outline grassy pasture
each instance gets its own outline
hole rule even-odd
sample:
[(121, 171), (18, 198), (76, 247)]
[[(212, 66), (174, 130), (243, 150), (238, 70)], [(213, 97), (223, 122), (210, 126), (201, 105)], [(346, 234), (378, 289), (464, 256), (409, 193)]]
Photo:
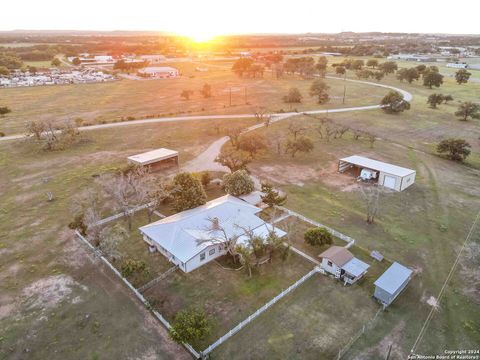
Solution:
[[(195, 121), (186, 123), (168, 123), (147, 125), (136, 127), (109, 129), (85, 133), (88, 141), (64, 151), (44, 152), (27, 142), (0, 143), (0, 185), (2, 201), (0, 209), (0, 358), (25, 358), (27, 351), (30, 359), (50, 359), (107, 357), (111, 358), (152, 356), (164, 359), (190, 358), (182, 350), (165, 339), (166, 335), (130, 296), (128, 292), (108, 270), (104, 270), (73, 237), (66, 225), (72, 220), (70, 209), (73, 196), (92, 185), (94, 175), (119, 169), (126, 165), (126, 156), (158, 147), (169, 147), (179, 150), (181, 163), (196, 155), (218, 136), (211, 128), (212, 123)], [(46, 202), (46, 191), (51, 191), (56, 198), (53, 202)], [(252, 121), (234, 120), (230, 124), (246, 126)]]
[[(310, 80), (302, 80), (292, 76), (279, 80), (273, 79), (271, 73), (267, 71), (263, 78), (251, 79), (241, 79), (232, 73), (230, 64), (221, 65), (197, 63), (174, 63), (170, 65), (180, 68), (183, 74), (182, 78), (140, 81), (124, 79), (115, 82), (22, 88), (8, 88), (0, 89), (0, 102), (11, 108), (12, 112), (0, 120), (0, 129), (7, 134), (22, 133), (28, 121), (40, 119), (57, 121), (80, 118), (86, 123), (95, 123), (110, 122), (121, 118), (134, 117), (139, 118), (184, 115), (229, 114), (255, 113), (261, 105), (271, 112), (296, 109), (300, 111), (321, 108), (330, 108), (377, 104), (385, 93), (384, 89), (369, 87), (366, 92), (364, 84), (349, 84), (347, 102), (342, 105), (343, 83), (337, 80), (325, 80), (331, 88), (330, 92), (332, 99), (329, 104), (319, 106), (314, 98), (309, 96)], [(292, 86), (299, 88), (303, 96), (303, 103), (291, 106), (283, 103), (282, 98)], [(212, 97), (207, 99), (202, 97), (199, 91), (206, 82), (212, 86)], [(193, 90), (194, 94), (188, 102), (180, 97), (182, 90)], [(196, 72), (195, 67), (208, 67), (210, 72)], [(230, 106), (230, 88), (232, 96), (232, 106)]]
[(213, 359), (233, 358), (242, 353), (242, 358), (251, 359), (333, 359), (339, 351), (362, 326), (374, 316), (379, 307), (371, 297), (362, 288), (355, 285), (346, 287), (330, 278), (319, 274), (309, 279), (303, 284), (238, 333), (227, 342), (223, 344), (213, 352)]
[(286, 261), (282, 261), (279, 255), (273, 257), (272, 262), (262, 265), (254, 271), (253, 278), (249, 278), (244, 269), (236, 271), (223, 269), (215, 263), (211, 262), (187, 274), (180, 271), (175, 272), (149, 290), (145, 294), (154, 307), (169, 320), (173, 320), (176, 313), (183, 309), (194, 306), (202, 306), (213, 321), (212, 331), (208, 338), (193, 345), (202, 350), (254, 312), (272, 298), (313, 269), (313, 264), (294, 253)]
[[(406, 356), (430, 309), (427, 300), (437, 295), (476, 214), (480, 197), (478, 185), (478, 171), (474, 162), (468, 162), (472, 167), (454, 163), (422, 150), (422, 132), (412, 129), (413, 125), (420, 127), (424, 121), (440, 121), (425, 115), (425, 119), (417, 115), (430, 111), (423, 103), (416, 104), (414, 99), (413, 110), (398, 116), (389, 116), (377, 110), (360, 114), (337, 114), (332, 117), (335, 121), (340, 118), (343, 124), (354, 126), (362, 124), (363, 128), (376, 133), (385, 140), (377, 140), (372, 149), (365, 140), (355, 141), (350, 135), (328, 142), (316, 135), (312, 118), (299, 118), (290, 121), (303, 122), (310, 130), (306, 133), (314, 140), (315, 148), (312, 153), (298, 155), (295, 159), (277, 154), (276, 147), (272, 145), (268, 152), (251, 166), (252, 172), (262, 179), (273, 182), (288, 194), (288, 207), (355, 238), (360, 248), (379, 251), (392, 261), (398, 261), (415, 269), (416, 274), (408, 289), (394, 305), (381, 316), (382, 320), (355, 345), (347, 358), (354, 358), (362, 354), (368, 358), (381, 357), (390, 341), (395, 343), (398, 359)], [(463, 258), (455, 280), (448, 288), (446, 299), (418, 350), (428, 353), (449, 348), (474, 348), (480, 339), (480, 329), (475, 324), (480, 323), (474, 280), (459, 274), (469, 273), (475, 269)], [(346, 174), (337, 174), (337, 158), (353, 154), (360, 154), (415, 169), (418, 174), (415, 185), (401, 193), (387, 192), (381, 195), (379, 214), (373, 226), (365, 223), (365, 202), (353, 178)], [(259, 131), (284, 144), (288, 136), (287, 121)], [(442, 129), (445, 136), (462, 126), (472, 126), (449, 119), (450, 123)], [(414, 87), (414, 95), (422, 96), (423, 89)], [(480, 230), (476, 230), (477, 242)], [(419, 146), (417, 150), (408, 145)]]

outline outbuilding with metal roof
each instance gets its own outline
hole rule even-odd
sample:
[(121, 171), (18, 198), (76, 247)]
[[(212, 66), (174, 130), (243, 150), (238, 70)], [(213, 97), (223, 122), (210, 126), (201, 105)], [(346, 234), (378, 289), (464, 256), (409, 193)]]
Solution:
[(338, 170), (342, 173), (352, 169), (354, 174), (363, 180), (375, 181), (380, 185), (398, 191), (403, 191), (414, 183), (416, 174), (415, 170), (410, 169), (372, 159), (357, 155), (339, 159)]
[(395, 262), (374, 282), (375, 288), (374, 297), (385, 306), (389, 306), (406, 286), (412, 277), (413, 271), (402, 265), (396, 262)]
[(151, 171), (155, 171), (166, 167), (173, 164), (178, 166), (178, 151), (176, 151), (164, 148), (160, 148), (154, 150), (139, 154), (131, 156), (127, 158), (130, 163), (135, 165), (148, 167)]

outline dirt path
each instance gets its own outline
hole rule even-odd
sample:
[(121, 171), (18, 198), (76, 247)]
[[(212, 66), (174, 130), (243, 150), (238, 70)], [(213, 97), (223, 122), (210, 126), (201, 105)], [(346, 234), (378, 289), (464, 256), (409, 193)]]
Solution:
[[(215, 141), (203, 152), (195, 158), (185, 164), (182, 169), (189, 172), (212, 171), (219, 171), (228, 172), (229, 169), (215, 162), (215, 160), (224, 144), (230, 139), (225, 136)], [(277, 114), (271, 114), (271, 123), (277, 122), (283, 120), (296, 116), (305, 114), (309, 115), (333, 113), (358, 111), (362, 111), (374, 109), (379, 109), (381, 105), (373, 105), (371, 106), (366, 106), (345, 108), (316, 110), (298, 113), (299, 112), (292, 112)], [(382, 87), (400, 92), (406, 101), (410, 101), (413, 99), (413, 95), (406, 91), (392, 86), (357, 80), (346, 79), (346, 81)], [(248, 127), (244, 132), (248, 132), (263, 127), (263, 123)], [(260, 180), (254, 176), (254, 181), (257, 188), (260, 186)], [(344, 80), (343, 78), (327, 76), (327, 78), (339, 80)], [(243, 114), (241, 115), (230, 115), (233, 117), (248, 117), (248, 115)], [(399, 146), (406, 147), (401, 144), (396, 144)], [(218, 117), (210, 117), (210, 119), (217, 118), (218, 120)]]
[[(185, 121), (200, 120), (214, 120), (250, 118), (255, 118), (255, 114), (234, 114), (232, 115), (206, 115), (194, 116), (172, 117), (152, 118), (113, 123), (102, 124), (79, 127), (79, 131), (85, 131), (94, 130), (124, 126), (129, 126), (133, 125), (157, 123)], [(381, 105), (372, 105), (368, 106), (364, 106), (345, 108), (340, 108), (308, 111), (301, 113), (294, 112), (269, 114), (273, 117), (279, 117), (282, 119), (303, 114), (311, 114), (334, 113), (358, 111), (377, 109), (381, 108)], [(405, 90), (391, 86), (372, 82), (349, 79), (345, 79), (337, 77), (327, 76), (327, 78), (343, 81), (358, 83), (385, 88), (397, 91), (401, 93), (405, 100), (410, 101), (413, 99), (413, 95)], [(22, 140), (28, 136), (24, 134), (17, 134), (15, 135), (5, 136), (0, 138), (0, 141)]]

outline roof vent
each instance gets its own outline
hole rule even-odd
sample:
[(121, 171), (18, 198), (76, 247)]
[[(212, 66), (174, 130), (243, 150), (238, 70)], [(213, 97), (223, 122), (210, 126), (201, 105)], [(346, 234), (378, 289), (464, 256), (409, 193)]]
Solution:
[(214, 217), (212, 220), (212, 229), (215, 230), (219, 230), (220, 228), (219, 220), (218, 217)]

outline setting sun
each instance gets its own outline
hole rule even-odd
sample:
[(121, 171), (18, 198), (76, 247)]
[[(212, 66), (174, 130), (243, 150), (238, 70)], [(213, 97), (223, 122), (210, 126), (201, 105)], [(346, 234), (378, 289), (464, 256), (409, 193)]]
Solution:
[(210, 41), (214, 39), (219, 34), (206, 30), (194, 30), (190, 31), (188, 30), (183, 32), (179, 32), (180, 35), (185, 36), (193, 41), (193, 42), (198, 43), (205, 43)]

